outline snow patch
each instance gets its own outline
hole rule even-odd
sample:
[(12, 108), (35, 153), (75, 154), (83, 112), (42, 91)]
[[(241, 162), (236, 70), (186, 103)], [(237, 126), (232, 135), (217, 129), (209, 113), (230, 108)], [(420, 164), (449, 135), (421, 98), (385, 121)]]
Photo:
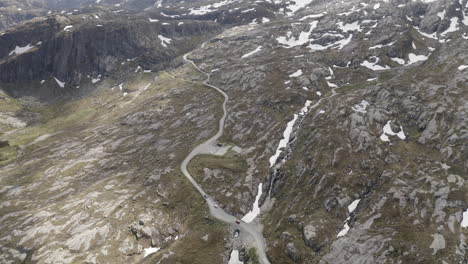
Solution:
[(254, 50), (248, 53), (243, 55), (241, 58), (246, 58), (260, 51), (261, 51), (262, 47), (263, 46), (260, 46), (258, 47)]
[(293, 119), (287, 123), (286, 129), (285, 129), (283, 133), (283, 137), (280, 141), (274, 155), (270, 157), (269, 162), (270, 160), (270, 167), (271, 167), (276, 164), (277, 160), (279, 156), (287, 145), (290, 139), (290, 137), (293, 131), (293, 127), (299, 115), (301, 116), (306, 115), (308, 111), (311, 104), (311, 100), (307, 100), (304, 106), (300, 111), (299, 114), (294, 114)]
[(295, 12), (304, 7), (308, 5), (314, 1), (312, 0), (294, 0), (293, 3), (295, 4), (290, 4), (287, 8), (291, 11), (287, 13), (288, 16), (292, 16)]
[(468, 226), (468, 209), (466, 209), (463, 213), (461, 225), (462, 228), (467, 228)]
[(468, 67), (468, 65), (460, 65), (457, 69), (461, 71), (467, 69)]
[(415, 63), (424, 61), (428, 59), (428, 56), (422, 55), (417, 55), (413, 53), (409, 53), (408, 55), (408, 59), (409, 59), (407, 66), (408, 65)]
[(314, 21), (310, 23), (310, 28), (308, 32), (306, 32), (302, 31), (297, 38), (293, 36), (291, 31), (287, 32), (287, 35), (276, 38), (277, 42), (283, 45), (287, 48), (291, 48), (296, 46), (300, 46), (305, 44), (309, 42), (309, 38), (313, 30), (317, 27), (318, 21)]
[(35, 47), (30, 44), (27, 45), (23, 47), (17, 46), (16, 45), (15, 49), (10, 52), (9, 55), (10, 56), (14, 54), (18, 55), (29, 51), (30, 50), (34, 48)]
[(374, 56), (370, 57), (376, 60), (375, 61), (374, 63), (373, 63), (367, 60), (363, 61), (360, 65), (370, 69), (374, 71), (390, 69), (390, 67), (386, 66), (384, 67), (380, 65), (378, 65), (378, 63), (380, 60), (378, 57)]
[(397, 133), (393, 132), (393, 131), (390, 124), (392, 123), (389, 120), (383, 128), (383, 132), (380, 138), (383, 141), (388, 142), (390, 141), (388, 136), (396, 136), (402, 140), (406, 139), (406, 135), (404, 133), (403, 128), (404, 127), (400, 126), (400, 131)]
[(167, 47), (167, 44), (170, 44), (172, 40), (172, 39), (164, 37), (165, 36), (159, 35), (158, 36), (158, 37), (161, 41), (161, 45), (165, 47)]
[(335, 84), (328, 81), (327, 82), (328, 86), (331, 88), (337, 88), (339, 87)]
[(289, 75), (289, 77), (298, 77), (302, 75), (303, 74), (302, 70), (297, 70), (297, 71)]
[(347, 220), (344, 225), (344, 228), (338, 233), (337, 238), (341, 237), (347, 234), (350, 229), (349, 224), (348, 226)]
[(360, 199), (358, 199), (354, 201), (348, 206), (348, 209), (349, 213), (352, 213), (357, 207), (360, 201)]
[(396, 62), (401, 65), (404, 65), (405, 64), (405, 60), (404, 60), (400, 58), (389, 58), (392, 60)]
[(239, 260), (239, 251), (235, 250), (233, 250), (230, 255), (230, 258), (228, 264), (243, 264), (245, 263)]
[(94, 84), (100, 81), (101, 79), (101, 75), (100, 74), (96, 77), (98, 78), (92, 78), (91, 82)]
[(60, 80), (55, 77), (54, 78), (55, 80), (60, 87), (63, 88), (65, 87), (65, 82), (60, 81)]
[(158, 252), (160, 249), (161, 248), (151, 247), (149, 248), (145, 248), (144, 251), (144, 257), (145, 257), (151, 254)]
[(451, 24), (450, 22), (449, 28), (447, 28), (444, 32), (440, 33), (441, 36), (445, 36), (449, 33), (454, 32), (459, 30), (458, 23), (458, 17), (452, 17), (450, 20)]
[(355, 112), (364, 113), (368, 112), (366, 110), (369, 105), (369, 102), (365, 100), (363, 100), (358, 104), (354, 105), (352, 108)]
[(221, 1), (213, 4), (190, 9), (190, 15), (202, 15), (215, 11), (220, 7), (230, 4), (233, 1), (231, 0), (224, 0), (226, 1)]
[(258, 192), (254, 202), (252, 210), (247, 213), (242, 219), (243, 222), (249, 223), (253, 221), (260, 213), (259, 202), (259, 200), (262, 194), (262, 183), (259, 183), (258, 188)]
[(343, 22), (341, 22), (337, 23), (338, 27), (344, 32), (355, 31), (361, 32), (362, 31), (361, 29), (358, 21), (355, 21), (355, 22), (348, 24), (343, 24)]
[(305, 20), (309, 18), (320, 18), (324, 16), (324, 15), (328, 13), (326, 12), (325, 12), (318, 14), (314, 14), (305, 16), (298, 20), (302, 21)]
[(431, 34), (426, 33), (422, 31), (417, 27), (414, 27), (418, 32), (419, 33), (423, 36), (429, 38), (438, 40), (437, 33), (435, 32)]
[(349, 38), (339, 40), (335, 42), (329, 44), (325, 46), (323, 46), (319, 44), (310, 44), (309, 47), (312, 50), (320, 51), (321, 50), (325, 50), (331, 48), (336, 49), (340, 49), (340, 50), (345, 46), (350, 43), (353, 36), (353, 34), (351, 34), (347, 37)]

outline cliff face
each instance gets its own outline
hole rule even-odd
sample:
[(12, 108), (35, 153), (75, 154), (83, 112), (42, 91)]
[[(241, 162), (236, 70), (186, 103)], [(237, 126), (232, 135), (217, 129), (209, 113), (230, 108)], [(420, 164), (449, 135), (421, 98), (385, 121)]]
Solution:
[[(212, 34), (219, 31), (220, 27), (211, 22), (190, 21), (180, 22), (173, 21), (152, 23), (148, 19), (136, 18), (129, 20), (118, 19), (102, 22), (90, 22), (82, 23), (60, 16), (52, 16), (47, 18), (25, 24), (15, 30), (9, 31), (0, 38), (0, 80), (5, 83), (21, 83), (44, 80), (54, 77), (66, 84), (64, 88), (78, 86), (83, 82), (99, 75), (104, 75), (122, 69), (133, 71), (138, 67), (147, 70), (160, 70), (169, 65), (170, 61), (193, 48), (200, 42), (191, 37)], [(14, 96), (25, 95), (24, 87), (6, 89)], [(26, 94), (34, 94), (36, 90), (28, 88)]]

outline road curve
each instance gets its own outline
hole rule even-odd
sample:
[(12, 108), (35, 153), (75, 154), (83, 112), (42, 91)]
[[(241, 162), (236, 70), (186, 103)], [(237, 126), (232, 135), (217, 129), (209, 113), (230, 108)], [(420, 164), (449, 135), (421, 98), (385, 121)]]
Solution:
[[(222, 105), (223, 111), (223, 115), (220, 119), (217, 133), (213, 136), (193, 149), (190, 153), (182, 162), (180, 167), (182, 172), (185, 176), (205, 199), (209, 207), (210, 214), (214, 217), (230, 225), (235, 228), (237, 228), (244, 234), (249, 234), (254, 239), (260, 263), (263, 264), (270, 264), (265, 252), (265, 241), (262, 233), (258, 231), (258, 227), (251, 223), (242, 222), (239, 224), (234, 223), (238, 219), (224, 211), (219, 205), (215, 207), (216, 203), (202, 188), (194, 179), (187, 170), (188, 163), (196, 156), (200, 154), (211, 154), (216, 152), (217, 147), (216, 142), (221, 136), (223, 134), (225, 121), (227, 114), (226, 105), (229, 98), (227, 94), (221, 89), (213, 85), (209, 84), (210, 78), (210, 74), (201, 69), (191, 60), (186, 57), (191, 53), (189, 52), (183, 56), (183, 59), (192, 65), (197, 70), (205, 75), (206, 79), (203, 84), (219, 92), (224, 97), (224, 101)], [(201, 46), (204, 47), (205, 43)]]

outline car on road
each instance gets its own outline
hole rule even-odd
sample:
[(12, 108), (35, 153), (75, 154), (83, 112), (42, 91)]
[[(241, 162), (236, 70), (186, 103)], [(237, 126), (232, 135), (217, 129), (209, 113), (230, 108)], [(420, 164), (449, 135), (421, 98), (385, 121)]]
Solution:
[(239, 220), (234, 221), (238, 224), (242, 223), (239, 221), (241, 220)]

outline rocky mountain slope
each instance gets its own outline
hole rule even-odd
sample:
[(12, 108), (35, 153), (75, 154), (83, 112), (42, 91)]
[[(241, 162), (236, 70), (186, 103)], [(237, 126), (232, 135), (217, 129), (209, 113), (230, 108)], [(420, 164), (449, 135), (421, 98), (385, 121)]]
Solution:
[(196, 156), (188, 166), (190, 174), (226, 212), (263, 229), (269, 263), (467, 263), (468, 205), (468, 8), (467, 0), (383, 1), (281, 1), (159, 1), (126, 3), (84, 3), (74, 11), (39, 17), (10, 28), (0, 38), (0, 134), (0, 227), (0, 261), (7, 263), (257, 263), (254, 243), (248, 235), (236, 232), (235, 223), (222, 223), (211, 216), (203, 198), (180, 172), (180, 163), (196, 145), (211, 137), (217, 131), (223, 97), (202, 83), (206, 77), (181, 58), (185, 52), (210, 77), (208, 81), (228, 94), (226, 123), (218, 145), (224, 152)]

